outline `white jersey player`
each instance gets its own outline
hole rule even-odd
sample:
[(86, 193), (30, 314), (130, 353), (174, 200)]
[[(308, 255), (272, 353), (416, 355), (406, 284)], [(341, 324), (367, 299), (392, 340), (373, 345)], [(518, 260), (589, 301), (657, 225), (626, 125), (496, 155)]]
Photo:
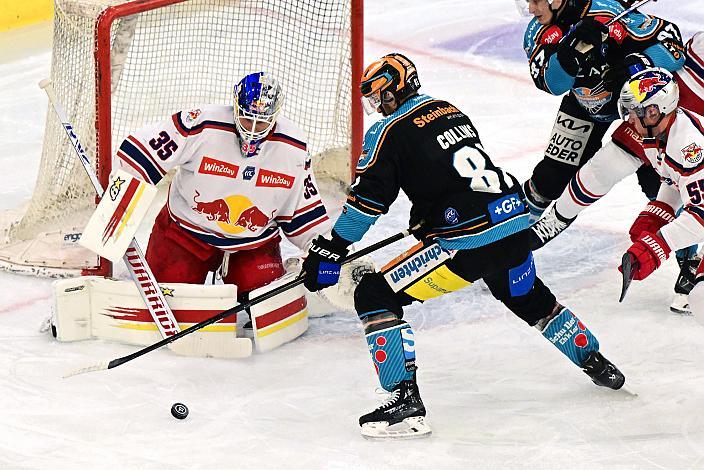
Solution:
[(172, 168), (179, 167), (170, 187), (166, 206), (157, 217), (146, 254), (147, 261), (159, 282), (203, 283), (209, 271), (216, 271), (221, 264), (224, 252), (230, 253), (229, 262), (223, 269), (225, 282), (237, 284), (239, 294), (244, 294), (281, 276), (284, 272), (279, 246), (282, 233), (296, 246), (304, 250), (314, 236), (329, 231), (329, 219), (317, 189), (304, 134), (293, 122), (279, 115), (283, 98), (279, 82), (267, 73), (258, 72), (245, 76), (235, 88), (235, 106), (210, 105), (174, 114), (169, 120), (139, 129), (124, 140), (116, 154), (116, 165), (145, 181), (155, 184)]
[[(659, 172), (661, 171), (656, 157), (643, 150), (643, 138), (630, 122), (625, 122), (614, 131), (611, 142), (607, 143), (572, 179), (563, 193), (552, 208), (532, 229), (532, 248), (539, 248), (563, 231), (576, 218), (579, 213), (601, 198), (616, 184), (627, 176), (634, 173), (643, 165), (652, 166)], [(688, 42), (686, 51), (687, 57), (684, 67), (674, 75), (678, 89), (680, 110), (677, 114), (682, 117), (673, 120), (680, 123), (687, 120), (684, 116), (695, 114), (704, 114), (704, 32), (699, 32)], [(676, 297), (671, 309), (680, 313), (689, 313), (686, 295), (693, 286), (694, 272), (699, 263), (699, 258), (682, 260), (682, 270), (675, 289)], [(647, 210), (661, 214), (669, 214), (670, 210), (663, 206), (659, 199), (648, 204)], [(630, 233), (632, 238), (638, 237), (639, 233), (634, 233), (634, 227)], [(669, 220), (674, 220), (674, 214), (670, 216), (662, 215)], [(675, 204), (676, 209), (682, 204)], [(643, 86), (648, 87), (647, 81)]]

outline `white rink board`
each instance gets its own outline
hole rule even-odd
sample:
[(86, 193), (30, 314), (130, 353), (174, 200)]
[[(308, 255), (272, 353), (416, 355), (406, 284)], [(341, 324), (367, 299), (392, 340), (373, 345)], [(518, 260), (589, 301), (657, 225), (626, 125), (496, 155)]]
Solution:
[[(377, 384), (358, 320), (349, 313), (314, 319), (304, 337), (273, 352), (243, 361), (185, 358), (160, 350), (110, 371), (62, 379), (65, 369), (131, 353), (135, 348), (103, 342), (59, 344), (36, 330), (50, 309), (50, 282), (0, 272), (0, 468), (7, 469), (222, 469), (226, 468), (289, 469), (465, 468), (598, 469), (692, 469), (704, 467), (704, 377), (702, 373), (704, 329), (691, 318), (668, 313), (676, 269), (672, 260), (644, 283), (634, 283), (623, 306), (617, 303), (621, 280), (615, 267), (627, 243), (626, 229), (645, 202), (632, 177), (592, 209), (585, 212), (575, 226), (537, 255), (538, 274), (598, 337), (604, 353), (620, 367), (638, 398), (597, 388), (535, 331), (514, 317), (478, 286), (408, 309), (406, 317), (415, 329), (421, 391), (434, 432), (431, 439), (391, 443), (367, 442), (360, 437), (356, 418), (378, 404)], [(406, 52), (417, 64), (424, 92), (450, 101), (470, 115), (490, 156), (522, 180), (529, 175), (545, 144), (560, 100), (534, 89), (521, 56), (520, 20), (511, 0), (366, 1), (366, 61), (390, 51)], [(30, 196), (41, 150), (46, 98), (35, 84), (49, 72), (50, 51), (33, 47), (25, 58), (17, 58), (18, 32), (0, 35), (0, 209), (14, 207)], [(704, 24), (701, 0), (661, 0), (643, 10), (666, 13), (682, 27), (685, 38)], [(363, 245), (397, 232), (407, 221), (408, 201), (402, 200), (372, 228)], [(177, 421), (168, 413), (173, 402), (183, 402), (191, 409), (187, 420)], [(411, 243), (407, 240), (374, 256), (380, 265)], [(496, 49), (489, 57), (476, 55), (478, 42)]]

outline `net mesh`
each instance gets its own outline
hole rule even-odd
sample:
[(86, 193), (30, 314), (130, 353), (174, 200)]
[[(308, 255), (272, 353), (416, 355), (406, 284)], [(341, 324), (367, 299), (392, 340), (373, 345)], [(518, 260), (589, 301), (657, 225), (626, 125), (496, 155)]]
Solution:
[[(191, 0), (172, 4), (118, 19), (111, 26), (111, 142), (113, 152), (130, 132), (146, 124), (164, 119), (174, 112), (204, 104), (232, 104), (232, 88), (243, 75), (259, 70), (271, 72), (281, 81), (286, 97), (282, 113), (307, 131), (310, 153), (321, 158), (315, 163), (322, 173), (318, 175), (344, 181), (349, 179), (351, 123), (351, 0)], [(96, 148), (95, 27), (97, 16), (106, 7), (131, 2), (84, 0), (56, 0), (51, 78), (58, 97), (89, 155), (94, 157)], [(50, 109), (47, 118), (43, 152), (35, 191), (24, 215), (5, 230), (5, 244), (31, 239), (44, 232), (71, 232), (83, 226), (95, 204), (95, 193), (54, 114)], [(101, 148), (100, 165), (109, 164), (110, 156)], [(150, 2), (141, 2), (147, 9)]]

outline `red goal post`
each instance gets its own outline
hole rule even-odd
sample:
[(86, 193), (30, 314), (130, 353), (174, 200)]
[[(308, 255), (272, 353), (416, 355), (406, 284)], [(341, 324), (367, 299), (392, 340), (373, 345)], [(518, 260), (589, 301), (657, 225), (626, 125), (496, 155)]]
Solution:
[[(233, 86), (242, 76), (256, 70), (268, 70), (283, 82), (285, 101), (283, 113), (304, 128), (319, 176), (350, 182), (361, 147), (363, 124), (358, 84), (363, 68), (363, 0), (68, 0), (55, 0), (54, 40), (51, 77), (58, 96), (94, 161), (101, 184), (107, 184), (114, 150), (131, 131), (181, 110), (207, 103), (231, 104)], [(95, 202), (75, 161), (59, 123), (48, 113), (43, 154), (35, 192), (24, 214), (6, 224), (0, 249), (0, 265), (11, 271), (51, 276), (68, 276), (80, 273), (110, 275), (112, 265), (89, 254), (74, 242)]]

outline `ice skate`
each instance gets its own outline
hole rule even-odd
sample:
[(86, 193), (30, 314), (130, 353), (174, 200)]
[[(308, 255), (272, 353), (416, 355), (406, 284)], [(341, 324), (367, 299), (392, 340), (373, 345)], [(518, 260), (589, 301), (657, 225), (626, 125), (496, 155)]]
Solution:
[(422, 401), (415, 381), (408, 380), (400, 383), (394, 387), (389, 398), (380, 406), (372, 412), (362, 416), (359, 420), (363, 437), (370, 439), (403, 439), (424, 437), (429, 436), (432, 432), (431, 428), (424, 421), (426, 411)]
[(625, 384), (625, 377), (617, 367), (597, 351), (591, 351), (582, 364), (582, 369), (592, 380), (597, 385), (610, 388), (614, 390), (619, 390)]
[(682, 315), (692, 315), (692, 313), (689, 304), (689, 299), (687, 294), (675, 293), (672, 301), (670, 307), (670, 311)]
[(680, 267), (680, 271), (674, 287), (675, 294), (670, 307), (671, 312), (683, 315), (692, 315), (689, 304), (688, 295), (694, 286), (696, 275), (696, 271), (701, 261), (700, 255), (696, 255), (690, 259), (678, 260)]

